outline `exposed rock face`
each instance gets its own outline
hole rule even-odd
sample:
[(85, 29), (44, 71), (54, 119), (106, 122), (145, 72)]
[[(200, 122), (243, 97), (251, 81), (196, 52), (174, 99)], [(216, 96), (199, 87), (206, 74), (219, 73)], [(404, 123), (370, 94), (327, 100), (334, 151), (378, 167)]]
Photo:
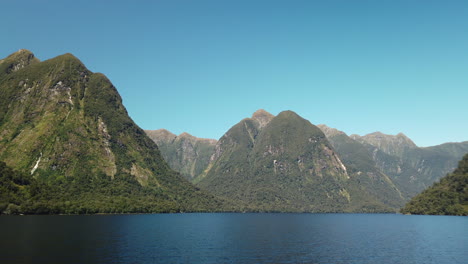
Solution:
[[(339, 157), (320, 129), (291, 111), (285, 111), (273, 118), (261, 112), (254, 114), (252, 118), (246, 118), (234, 126), (219, 140), (211, 162), (206, 171), (195, 180), (199, 186), (219, 195), (248, 204), (255, 210), (276, 211), (304, 211), (315, 212), (380, 210), (385, 207), (385, 198), (375, 196), (357, 182), (358, 178), (354, 179), (349, 175), (347, 166)], [(399, 195), (390, 181), (386, 184), (391, 190), (393, 196)], [(371, 174), (366, 178), (372, 178), (378, 181), (382, 180), (381, 175)], [(259, 114), (268, 117), (266, 122), (259, 121)]]
[(208, 165), (211, 157), (214, 153), (217, 141), (213, 139), (207, 139), (197, 138), (187, 133), (183, 133), (178, 136), (164, 129), (157, 130), (147, 130), (145, 131), (152, 140), (158, 145), (165, 160), (167, 161), (171, 168), (177, 171), (190, 180), (203, 172)]

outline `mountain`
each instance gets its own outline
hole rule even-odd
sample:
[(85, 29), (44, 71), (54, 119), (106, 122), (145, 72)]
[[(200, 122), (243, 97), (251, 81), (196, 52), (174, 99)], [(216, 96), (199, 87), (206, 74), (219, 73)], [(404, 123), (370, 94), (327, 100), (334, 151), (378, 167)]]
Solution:
[(387, 174), (383, 173), (374, 160), (372, 154), (365, 145), (353, 139), (343, 132), (322, 124), (317, 126), (323, 131), (335, 150), (341, 158), (343, 162), (348, 169), (348, 173), (351, 174), (358, 184), (366, 187), (367, 191), (394, 208), (403, 203), (406, 199), (400, 189)]
[(34, 188), (17, 186), (20, 190), (32, 188), (27, 201), (0, 201), (23, 207), (20, 211), (29, 213), (42, 212), (92, 213), (97, 212), (147, 212), (215, 210), (221, 206), (214, 197), (196, 188), (178, 174), (171, 170), (162, 157), (155, 143), (130, 118), (115, 87), (103, 74), (90, 72), (73, 54), (66, 54), (41, 62), (28, 50), (21, 50), (0, 61), (0, 160), (19, 175), (32, 176), (32, 181), (37, 183)]
[(351, 138), (359, 142), (369, 144), (390, 155), (397, 156), (401, 156), (408, 150), (417, 148), (416, 144), (410, 139), (402, 133), (397, 134), (396, 136), (392, 135), (387, 135), (380, 132), (373, 132), (375, 133), (368, 134), (362, 137), (355, 135), (351, 135)]
[[(252, 210), (271, 211), (318, 212), (373, 211), (384, 211), (402, 204), (402, 198), (389, 179), (380, 174), (354, 172), (350, 173), (320, 129), (291, 111), (283, 111), (276, 117), (262, 110), (256, 112), (252, 117), (244, 119), (234, 126), (218, 141), (211, 162), (206, 171), (194, 180), (199, 186), (217, 195), (248, 204)], [(374, 192), (369, 192), (368, 187), (376, 183), (385, 187), (377, 187)], [(386, 190), (378, 193), (379, 188)]]
[(213, 139), (207, 139), (197, 138), (187, 133), (183, 133), (178, 136), (164, 129), (157, 130), (145, 130), (146, 134), (157, 144), (164, 158), (172, 169), (177, 171), (190, 180), (204, 171), (210, 162), (210, 159), (214, 152), (217, 141)]
[(401, 191), (407, 200), (431, 185), (442, 177), (456, 168), (458, 162), (468, 151), (468, 142), (452, 143), (447, 143), (437, 146), (421, 148), (416, 146), (411, 140), (401, 133), (395, 136), (391, 135), (387, 135), (377, 132), (362, 137), (355, 135), (350, 136), (365, 146), (372, 155), (373, 159), (382, 172), (389, 176)]
[(416, 146), (413, 141), (401, 133), (397, 135), (387, 135), (380, 132), (376, 132), (363, 136), (354, 135), (348, 136), (343, 132), (330, 128), (325, 125), (319, 125), (344, 161), (347, 166), (352, 166), (346, 162), (351, 162), (357, 165), (360, 170), (365, 167), (369, 168), (372, 167), (389, 177), (401, 193), (405, 200), (408, 200), (454, 169), (457, 163), (465, 153), (468, 153), (468, 142), (452, 143), (447, 143), (437, 146), (422, 148)]
[(442, 215), (468, 215), (468, 154), (466, 154), (460, 162), (457, 168), (450, 174), (444, 177), (438, 182), (434, 184), (420, 194), (414, 197), (405, 207), (401, 209), (401, 212), (407, 214), (419, 214)]

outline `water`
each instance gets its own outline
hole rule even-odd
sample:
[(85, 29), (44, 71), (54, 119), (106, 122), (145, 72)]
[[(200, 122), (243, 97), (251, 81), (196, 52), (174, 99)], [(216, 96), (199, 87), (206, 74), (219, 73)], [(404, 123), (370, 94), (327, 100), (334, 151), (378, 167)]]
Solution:
[(106, 215), (84, 216), (0, 216), (0, 263), (7, 263), (347, 263), (402, 263), (406, 264), (419, 263), (451, 263), (468, 263), (468, 217), (442, 216), (411, 216), (384, 214), (162, 214), (158, 215)]

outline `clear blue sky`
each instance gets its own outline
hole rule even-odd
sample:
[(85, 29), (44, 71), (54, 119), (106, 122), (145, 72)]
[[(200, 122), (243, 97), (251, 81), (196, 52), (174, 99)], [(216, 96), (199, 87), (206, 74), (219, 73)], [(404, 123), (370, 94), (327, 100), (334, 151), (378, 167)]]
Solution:
[(376, 131), (391, 134), (403, 132), (421, 146), (437, 145), (441, 143), (468, 140), (468, 1), (440, 1), (386, 0), (351, 1), (347, 0), (299, 1), (250, 0), (246, 1), (176, 1), (2, 1), (0, 20), (2, 26), (0, 52), (1, 59), (21, 48), (30, 49), (39, 59), (44, 60), (69, 52), (80, 58), (90, 70), (105, 73), (117, 88), (130, 115), (138, 125), (145, 129), (165, 128), (177, 134), (185, 131), (198, 137), (219, 138), (232, 126), (261, 107), (275, 115), (284, 110), (292, 110), (315, 124), (323, 123), (351, 134), (364, 134)]

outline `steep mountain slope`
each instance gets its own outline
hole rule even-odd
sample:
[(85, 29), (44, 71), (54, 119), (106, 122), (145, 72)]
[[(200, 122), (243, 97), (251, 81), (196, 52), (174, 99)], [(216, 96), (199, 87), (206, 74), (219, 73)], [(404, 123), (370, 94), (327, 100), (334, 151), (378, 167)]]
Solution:
[(395, 136), (376, 132), (362, 137), (357, 135), (348, 136), (342, 132), (324, 125), (319, 125), (342, 158), (346, 166), (352, 168), (355, 164), (359, 170), (371, 170), (388, 176), (401, 193), (406, 201), (451, 171), (456, 167), (457, 162), (464, 154), (468, 152), (468, 142), (454, 143), (448, 143), (437, 146), (422, 148), (417, 147), (411, 140), (401, 133)]
[(172, 169), (177, 171), (190, 180), (204, 171), (210, 162), (210, 157), (213, 155), (217, 141), (213, 139), (207, 139), (197, 138), (187, 133), (182, 133), (181, 135), (177, 136), (164, 129), (160, 129), (158, 130), (145, 130), (146, 134), (157, 144), (164, 158)]
[[(341, 161), (320, 129), (291, 111), (284, 111), (275, 117), (271, 116), (263, 122), (258, 121), (258, 113), (249, 118), (243, 120), (234, 126), (219, 140), (211, 163), (206, 172), (197, 178), (199, 186), (221, 196), (248, 203), (253, 209), (271, 211), (296, 211), (321, 212), (344, 211), (372, 211), (385, 210), (385, 199), (391, 200), (399, 195), (396, 189), (391, 185), (391, 181), (383, 183), (392, 191), (391, 197), (380, 200), (366, 189), (366, 184), (360, 184), (359, 179), (350, 177), (346, 167)], [(363, 180), (380, 177), (380, 175), (366, 175)], [(394, 207), (402, 203), (399, 201), (391, 205)]]
[(457, 169), (450, 174), (444, 177), (439, 181), (412, 199), (401, 211), (402, 213), (419, 214), (446, 215), (468, 215), (468, 154), (466, 154), (460, 162)]
[[(90, 72), (77, 58), (69, 53), (40, 63), (30, 51), (22, 50), (0, 61), (0, 160), (10, 167), (20, 172), (30, 174), (36, 179), (51, 186), (61, 186), (68, 191), (70, 186), (75, 186), (77, 196), (87, 191), (90, 201), (98, 191), (90, 187), (101, 181), (103, 186), (117, 185), (116, 187), (127, 186), (135, 199), (139, 199), (147, 211), (203, 210), (216, 205), (216, 201), (210, 201), (213, 197), (198, 190), (176, 173), (172, 171), (163, 159), (155, 143), (130, 119), (119, 95), (116, 89), (104, 75)], [(97, 211), (105, 212), (110, 204), (101, 204)], [(121, 193), (121, 190), (110, 189), (109, 192)], [(111, 194), (107, 201), (112, 204)]]
[(412, 141), (402, 134), (395, 136), (387, 135), (377, 132), (361, 137), (354, 135), (351, 136), (365, 146), (372, 155), (373, 159), (382, 172), (391, 177), (394, 182), (404, 195), (408, 199), (420, 192), (448, 173), (452, 171), (456, 168), (458, 162), (468, 150), (468, 142), (452, 143), (448, 143), (432, 147), (420, 148), (415, 145)]
[(322, 124), (318, 126), (325, 134), (347, 168), (349, 173), (359, 186), (365, 187), (367, 191), (380, 200), (393, 207), (397, 207), (402, 204), (405, 198), (402, 192), (386, 174), (382, 172), (380, 168), (376, 164), (369, 150), (362, 144), (352, 139), (343, 132), (333, 128), (328, 127)]

